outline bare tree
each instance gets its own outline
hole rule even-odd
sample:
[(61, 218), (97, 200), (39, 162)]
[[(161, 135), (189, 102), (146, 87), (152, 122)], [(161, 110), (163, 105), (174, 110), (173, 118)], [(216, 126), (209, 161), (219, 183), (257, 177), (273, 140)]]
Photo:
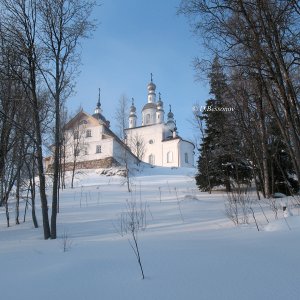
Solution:
[(25, 171), (27, 180), (26, 181), (28, 185), (27, 190), (27, 196), (25, 209), (24, 218), (24, 222), (25, 222), (27, 207), (29, 202), (28, 200), (28, 196), (30, 192), (31, 200), (31, 212), (33, 223), (35, 228), (38, 228), (38, 224), (36, 216), (35, 206), (36, 190), (36, 178), (35, 180), (36, 174), (36, 159), (34, 154), (35, 152), (34, 144), (31, 153), (26, 157), (29, 158), (25, 160)]
[(71, 239), (69, 234), (67, 230), (64, 230), (62, 235), (60, 237), (60, 245), (63, 251), (63, 252), (67, 252), (71, 250), (72, 246), (72, 239)]
[[(243, 68), (256, 84), (258, 98), (258, 109), (261, 105), (261, 100), (265, 101), (279, 129), (288, 151), (298, 179), (300, 176), (300, 136), (299, 91), (298, 87), (299, 83), (298, 69), (299, 61), (299, 26), (295, 26), (295, 22), (300, 16), (299, 1), (280, 0), (268, 1), (270, 0), (256, 1), (249, 0), (243, 1), (236, 0), (232, 1), (218, 0), (207, 1), (203, 0), (181, 0), (180, 12), (185, 14), (191, 18), (195, 31), (203, 36), (205, 45), (214, 52), (218, 52), (229, 70), (238, 66)], [(266, 153), (263, 153), (263, 168), (266, 173)], [(260, 123), (260, 132), (265, 136), (264, 129), (265, 124)], [(265, 116), (261, 115), (262, 121)], [(265, 147), (262, 143), (263, 151)]]
[(117, 155), (117, 160), (124, 169), (124, 175), (123, 173), (124, 179), (125, 180), (121, 183), (124, 184), (126, 184), (127, 190), (128, 192), (132, 192), (131, 191), (132, 180), (134, 176), (134, 172), (132, 166), (132, 164), (133, 160), (129, 149), (126, 144), (126, 140), (125, 139), (125, 144), (121, 147), (118, 157)]
[(64, 133), (64, 128), (68, 120), (68, 116), (67, 111), (66, 109), (63, 109), (61, 113), (61, 119), (60, 123), (61, 129), (60, 129), (62, 133), (61, 136), (60, 149), (59, 154), (60, 152), (60, 183), (59, 185), (61, 189), (65, 189), (66, 185), (65, 183), (66, 165), (66, 148), (67, 144), (66, 137)]
[(129, 101), (127, 97), (123, 94), (119, 99), (117, 105), (117, 107), (115, 113), (115, 117), (117, 132), (118, 137), (123, 141), (126, 139), (125, 132), (125, 130), (128, 126), (128, 117)]
[(248, 224), (249, 222), (249, 214), (250, 210), (253, 213), (250, 208), (251, 206), (251, 200), (247, 191), (248, 190), (243, 190), (238, 188), (227, 193), (227, 198), (225, 202), (225, 213), (228, 218), (236, 225), (241, 224)]
[(135, 135), (131, 136), (130, 137), (128, 141), (128, 145), (132, 151), (138, 159), (137, 161), (138, 165), (143, 159), (146, 151), (146, 144), (141, 134), (136, 133)]
[[(34, 123), (34, 141), (36, 145), (36, 152), (39, 178), (44, 230), (44, 238), (56, 238), (56, 221), (58, 197), (59, 166), (59, 154), (61, 138), (60, 121), (60, 114), (64, 101), (70, 94), (73, 87), (72, 80), (79, 62), (79, 54), (78, 47), (80, 39), (87, 36), (94, 27), (94, 22), (89, 19), (96, 1), (84, 0), (47, 0), (43, 1), (31, 0), (1, 0), (1, 33), (4, 39), (17, 54), (21, 62), (17, 64), (10, 64), (15, 77), (21, 81), (26, 95), (25, 99), (31, 104)], [(44, 101), (39, 92), (47, 88), (53, 101), (55, 126), (54, 131), (55, 148), (54, 161), (53, 191), (51, 225), (51, 232), (49, 224), (47, 199), (45, 191), (45, 177), (43, 165), (42, 138), (43, 127), (42, 123), (43, 119), (42, 109), (44, 105)]]
[(40, 2), (38, 7), (41, 19), (41, 24), (40, 37), (45, 56), (45, 60), (49, 64), (40, 66), (41, 71), (54, 102), (55, 112), (55, 131), (53, 174), (53, 193), (52, 204), (51, 227), (51, 238), (56, 239), (56, 226), (59, 185), (60, 154), (62, 135), (60, 121), (60, 116), (64, 100), (69, 96), (73, 88), (72, 77), (75, 72), (79, 62), (79, 53), (78, 45), (81, 39), (88, 36), (88, 35), (94, 27), (94, 22), (90, 20), (90, 16), (95, 5), (95, 1), (85, 0), (45, 0)]
[(76, 172), (77, 163), (80, 156), (84, 155), (86, 150), (85, 145), (85, 124), (81, 124), (77, 123), (77, 125), (70, 131), (66, 132), (64, 136), (65, 142), (65, 143), (69, 145), (68, 147), (71, 152), (72, 153), (67, 153), (65, 154), (73, 158), (71, 163), (72, 165), (71, 188), (75, 187), (74, 186), (74, 179)]
[(126, 200), (126, 211), (122, 213), (119, 222), (117, 230), (121, 236), (129, 236), (128, 241), (134, 253), (139, 265), (140, 270), (142, 275), (142, 279), (145, 279), (141, 258), (139, 242), (138, 238), (138, 234), (140, 231), (145, 229), (146, 225), (146, 207), (141, 201), (138, 206), (138, 204), (133, 197), (130, 201)]
[[(11, 64), (11, 69), (15, 77), (19, 79), (22, 84), (26, 99), (32, 107), (32, 115), (34, 127), (34, 135), (33, 139), (36, 145), (36, 154), (39, 179), (40, 195), (42, 207), (44, 238), (47, 239), (50, 237), (50, 228), (49, 223), (44, 168), (43, 162), (42, 133), (42, 123), (41, 110), (43, 106), (42, 100), (39, 96), (39, 90), (38, 86), (39, 82), (38, 67), (40, 63), (40, 49), (37, 43), (38, 18), (37, 13), (37, 0), (32, 0), (28, 1), (24, 0), (1, 0), (0, 3), (3, 9), (1, 12), (1, 31), (6, 41), (10, 46), (20, 57), (21, 63), (17, 65)], [(19, 71), (21, 67), (22, 72)]]

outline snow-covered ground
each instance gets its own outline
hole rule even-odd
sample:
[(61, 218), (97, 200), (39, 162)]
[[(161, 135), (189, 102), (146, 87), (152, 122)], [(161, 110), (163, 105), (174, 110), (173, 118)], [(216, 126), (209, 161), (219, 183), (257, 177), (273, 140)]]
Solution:
[[(133, 179), (133, 191), (130, 195), (126, 189), (126, 185), (121, 185), (123, 178), (116, 176), (99, 176), (100, 171), (86, 171), (77, 178), (74, 189), (68, 188), (60, 193), (60, 212), (58, 216), (58, 230), (60, 238), (56, 240), (43, 240), (42, 228), (34, 229), (29, 214), (25, 223), (6, 228), (5, 215), (2, 207), (0, 213), (0, 299), (11, 300), (35, 300), (39, 299), (90, 300), (94, 299), (113, 300), (121, 299), (166, 300), (261, 299), (295, 300), (300, 298), (300, 223), (297, 209), (293, 209), (294, 216), (284, 219), (281, 210), (278, 214), (280, 220), (274, 220), (273, 214), (266, 204), (262, 204), (271, 223), (266, 222), (259, 207), (254, 207), (261, 231), (257, 231), (254, 221), (249, 219), (251, 224), (236, 226), (225, 216), (224, 209), (225, 194), (217, 191), (211, 195), (199, 192), (195, 186), (193, 169), (177, 169), (147, 168)], [(120, 228), (120, 216), (126, 209), (126, 201), (135, 201), (146, 210), (146, 228), (138, 233), (138, 240), (146, 280), (142, 280), (137, 261), (128, 241), (129, 236), (121, 236), (118, 232)], [(63, 233), (67, 235), (67, 251), (63, 252)], [(42, 225), (40, 217), (38, 225)]]

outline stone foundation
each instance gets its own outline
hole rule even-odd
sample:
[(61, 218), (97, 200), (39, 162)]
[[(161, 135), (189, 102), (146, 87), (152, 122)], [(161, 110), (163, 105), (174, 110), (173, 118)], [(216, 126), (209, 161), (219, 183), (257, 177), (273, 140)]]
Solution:
[[(91, 160), (89, 161), (82, 161), (76, 162), (76, 170), (81, 169), (105, 169), (113, 167), (120, 166), (120, 164), (112, 157), (108, 157), (104, 159)], [(73, 162), (70, 162), (65, 164), (65, 171), (71, 171), (73, 168)], [(51, 172), (53, 170), (52, 165), (49, 165), (48, 169), (47, 167), (47, 172)]]

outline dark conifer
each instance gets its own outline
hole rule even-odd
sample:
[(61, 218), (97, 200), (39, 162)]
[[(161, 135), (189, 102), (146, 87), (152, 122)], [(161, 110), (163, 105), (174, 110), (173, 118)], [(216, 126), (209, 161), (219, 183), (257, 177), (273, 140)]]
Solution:
[(227, 111), (230, 107), (228, 98), (228, 91), (226, 81), (226, 77), (217, 57), (215, 56), (209, 76), (211, 91), (212, 98), (206, 101), (205, 109), (199, 114), (199, 118), (205, 123), (204, 137), (200, 146), (200, 153), (198, 161), (198, 173), (196, 176), (196, 182), (200, 190), (205, 191), (211, 191), (212, 188), (218, 186), (225, 186), (227, 191), (230, 191), (234, 183), (238, 184), (249, 181), (251, 174), (251, 170), (248, 161), (243, 157), (241, 149), (242, 144), (238, 137), (238, 131), (233, 124), (231, 115), (235, 111)]

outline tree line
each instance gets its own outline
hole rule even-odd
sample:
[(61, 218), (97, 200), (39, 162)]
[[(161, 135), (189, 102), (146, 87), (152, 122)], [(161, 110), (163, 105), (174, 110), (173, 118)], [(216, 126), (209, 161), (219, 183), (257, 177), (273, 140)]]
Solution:
[[(278, 191), (289, 195), (297, 193), (299, 189), (300, 167), (300, 104), (299, 100), (300, 26), (300, 2), (295, 0), (181, 0), (179, 12), (187, 16), (195, 33), (204, 43), (211, 56), (209, 76), (211, 98), (205, 104), (212, 107), (233, 107), (234, 111), (223, 111), (219, 109), (213, 111), (196, 109), (195, 114), (202, 139), (198, 164), (197, 184), (201, 190), (210, 191), (216, 186), (223, 185), (227, 191), (241, 184), (255, 183), (257, 191), (262, 191), (264, 197), (268, 198)], [(207, 67), (207, 60), (196, 58), (196, 69), (200, 71)]]
[[(88, 37), (95, 27), (95, 21), (90, 18), (96, 2), (88, 0), (0, 0), (0, 185), (0, 206), (5, 207), (7, 224), (10, 225), (9, 205), (10, 195), (14, 192), (16, 211), (15, 223), (19, 223), (19, 209), (20, 198), (26, 195), (26, 208), (30, 206), (35, 227), (39, 226), (35, 214), (35, 196), (38, 187), (41, 201), (44, 238), (55, 239), (57, 235), (56, 228), (58, 205), (61, 166), (60, 162), (63, 137), (62, 131), (65, 101), (73, 91), (74, 85), (74, 80), (80, 60), (80, 41), (84, 38)], [(54, 161), (53, 165), (51, 215), (50, 220), (48, 213), (49, 200), (46, 193), (46, 179), (43, 158), (46, 149), (51, 139), (51, 146)]]

